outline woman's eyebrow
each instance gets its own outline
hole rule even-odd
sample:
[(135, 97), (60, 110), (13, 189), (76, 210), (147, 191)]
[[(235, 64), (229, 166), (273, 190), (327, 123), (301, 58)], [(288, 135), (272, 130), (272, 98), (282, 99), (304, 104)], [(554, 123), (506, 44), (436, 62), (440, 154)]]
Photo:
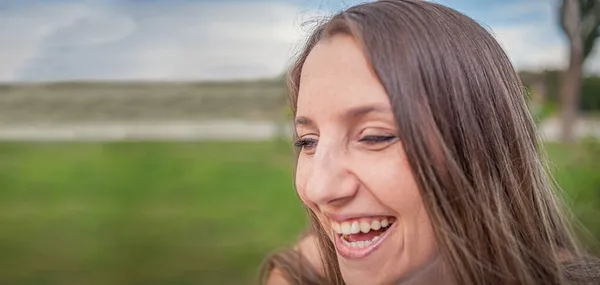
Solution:
[(304, 116), (297, 116), (295, 120), (295, 125), (300, 126), (313, 126), (315, 125), (313, 121), (309, 118)]
[[(342, 113), (342, 119), (352, 121), (354, 121), (371, 113), (381, 113), (386, 114), (391, 113), (391, 109), (387, 106), (374, 104), (375, 105), (366, 105), (355, 107), (350, 108)], [(295, 119), (295, 126), (315, 127), (315, 124), (313, 120), (305, 116), (297, 116)]]
[(375, 105), (367, 105), (355, 107), (349, 109), (343, 114), (344, 119), (351, 120), (356, 120), (367, 115), (371, 113), (381, 113), (386, 114), (391, 113), (391, 109), (387, 106), (374, 104)]

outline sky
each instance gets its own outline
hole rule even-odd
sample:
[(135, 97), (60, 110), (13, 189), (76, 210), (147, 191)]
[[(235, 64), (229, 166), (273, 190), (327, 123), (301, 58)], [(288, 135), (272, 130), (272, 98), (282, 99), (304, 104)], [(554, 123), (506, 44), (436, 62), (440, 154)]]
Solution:
[[(0, 0), (0, 82), (29, 81), (116, 80), (164, 80), (168, 81), (213, 80), (231, 80), (275, 77), (283, 73), (305, 38), (308, 30), (303, 23), (365, 1), (349, 0), (341, 1), (323, 0), (79, 0)], [(432, 1), (458, 10), (473, 18), (490, 30), (505, 49), (517, 69), (538, 70), (564, 67), (567, 61), (567, 41), (558, 24), (556, 7), (558, 0), (436, 0)], [(585, 65), (586, 73), (600, 74), (600, 47), (597, 47)]]

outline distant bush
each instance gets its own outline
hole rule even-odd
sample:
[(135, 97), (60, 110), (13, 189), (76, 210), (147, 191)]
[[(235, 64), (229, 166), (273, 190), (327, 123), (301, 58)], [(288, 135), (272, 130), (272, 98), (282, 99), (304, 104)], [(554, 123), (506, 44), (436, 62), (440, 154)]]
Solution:
[[(541, 73), (525, 72), (519, 72), (524, 85), (528, 88), (537, 80), (542, 80), (545, 82), (546, 92), (546, 104), (550, 104), (553, 108), (559, 106), (560, 88), (562, 70), (547, 70)], [(579, 107), (580, 111), (587, 112), (600, 112), (600, 77), (596, 76), (588, 76), (582, 80), (582, 86), (580, 96)]]
[(587, 77), (583, 82), (581, 91), (580, 106), (581, 110), (586, 111), (600, 111), (600, 77)]

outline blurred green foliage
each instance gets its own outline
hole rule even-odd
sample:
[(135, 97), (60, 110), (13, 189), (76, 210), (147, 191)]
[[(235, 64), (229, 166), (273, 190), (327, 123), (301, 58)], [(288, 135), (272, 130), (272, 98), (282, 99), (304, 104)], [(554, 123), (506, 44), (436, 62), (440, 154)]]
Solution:
[[(519, 73), (524, 85), (529, 88), (536, 82), (542, 82), (546, 89), (545, 100), (545, 104), (551, 105), (554, 111), (558, 111), (560, 91), (560, 86), (562, 71), (558, 70), (544, 70), (546, 71), (536, 73), (523, 71)], [(591, 113), (600, 112), (600, 77), (596, 76), (587, 76), (582, 79), (579, 105), (579, 109), (584, 112)]]
[[(293, 188), (292, 171), (293, 156), (290, 142), (197, 143), (86, 143), (54, 144), (46, 143), (0, 144), (0, 284), (22, 285), (169, 284), (254, 284), (258, 266), (267, 252), (293, 243), (305, 225), (303, 210)], [(573, 202), (573, 210), (592, 235), (586, 240), (591, 244), (600, 240), (600, 226), (596, 220), (600, 215), (600, 149), (597, 142), (587, 142), (573, 148), (552, 144), (548, 145), (556, 177)]]
[(550, 160), (551, 172), (562, 190), (564, 191), (571, 210), (577, 219), (576, 226), (581, 237), (588, 249), (594, 253), (600, 255), (600, 224), (598, 219), (600, 216), (600, 142), (594, 138), (587, 138), (582, 140), (579, 144), (569, 147), (559, 144), (547, 144), (547, 150), (550, 156)]
[(582, 83), (580, 107), (582, 110), (587, 111), (600, 112), (600, 77), (589, 77), (584, 79)]
[(115, 121), (119, 122), (134, 121), (150, 121), (183, 120), (187, 121), (225, 119), (248, 119), (271, 120), (281, 118), (281, 107), (286, 105), (285, 85), (279, 80), (259, 80), (253, 81), (210, 82), (57, 82), (33, 84), (0, 84), (0, 124), (62, 123)]

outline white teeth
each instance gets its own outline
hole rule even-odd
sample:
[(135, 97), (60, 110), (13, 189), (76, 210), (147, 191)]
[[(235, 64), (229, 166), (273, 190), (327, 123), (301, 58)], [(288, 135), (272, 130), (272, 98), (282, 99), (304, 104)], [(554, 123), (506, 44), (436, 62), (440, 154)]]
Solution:
[(372, 243), (378, 239), (378, 237), (376, 237), (371, 240), (365, 241), (350, 242), (348, 241), (344, 238), (341, 239), (343, 243), (347, 245), (348, 246), (355, 248), (363, 248), (368, 247)]
[(363, 233), (367, 233), (371, 230), (371, 226), (368, 222), (362, 221), (360, 223), (360, 231)]
[(342, 234), (346, 235), (362, 233), (368, 233), (372, 230), (376, 231), (389, 226), (396, 220), (394, 219), (385, 218), (380, 220), (372, 220), (362, 219), (361, 221), (345, 222), (340, 223), (333, 221), (331, 223), (331, 227), (334, 232), (338, 234)]
[(389, 224), (388, 219), (386, 218), (381, 221), (381, 226), (383, 227), (387, 227)]
[(338, 234), (342, 234), (341, 241), (346, 245), (353, 248), (365, 248), (369, 246), (374, 242), (380, 239), (382, 237), (380, 235), (374, 236), (371, 240), (363, 241), (349, 242), (347, 236), (352, 234), (356, 234), (360, 232), (364, 233), (368, 233), (372, 230), (378, 230), (389, 226), (396, 220), (393, 218), (391, 219), (385, 218), (380, 221), (378, 220), (374, 220), (370, 223), (365, 220), (360, 221), (347, 222), (342, 222), (341, 224), (337, 222), (332, 222), (332, 229)]
[(335, 222), (333, 222), (332, 225), (332, 227), (335, 233), (339, 233), (341, 232), (340, 225), (339, 223)]
[(371, 226), (370, 224), (371, 229), (375, 230), (379, 230), (381, 227), (381, 225), (379, 221), (375, 220), (373, 222), (372, 220)]
[(351, 229), (351, 234), (356, 234), (360, 232), (360, 227), (358, 222), (356, 221), (355, 220), (352, 224)]
[(351, 234), (351, 227), (350, 223), (346, 222), (343, 222), (341, 225), (341, 233), (345, 235), (347, 235)]

